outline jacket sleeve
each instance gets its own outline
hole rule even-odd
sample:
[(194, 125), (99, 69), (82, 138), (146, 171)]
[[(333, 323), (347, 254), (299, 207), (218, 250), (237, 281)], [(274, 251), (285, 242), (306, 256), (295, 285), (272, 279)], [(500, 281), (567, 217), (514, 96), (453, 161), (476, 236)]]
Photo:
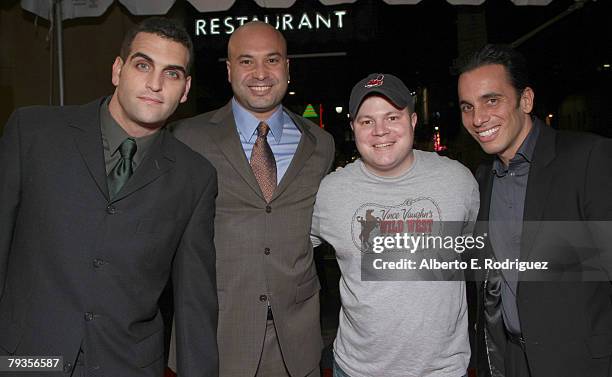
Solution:
[(214, 229), (215, 200), (217, 192), (217, 183), (216, 172), (211, 167), (212, 173), (187, 226), (173, 264), (173, 277), (175, 320), (175, 331), (177, 366), (177, 374), (181, 377), (216, 377), (218, 373), (217, 325), (218, 307), (216, 284), (216, 254), (213, 240)]
[(0, 298), (2, 297), (8, 269), (8, 261), (11, 248), (17, 215), (19, 208), (21, 185), (21, 171), (22, 151), (20, 133), (20, 123), (19, 110), (12, 114), (4, 128), (3, 136), (0, 139)]
[(602, 266), (604, 272), (607, 276), (608, 281), (612, 281), (612, 167), (612, 139), (598, 138), (589, 154), (586, 169), (586, 176), (582, 198), (584, 212), (583, 217), (587, 222), (597, 250), (599, 259), (596, 263)]

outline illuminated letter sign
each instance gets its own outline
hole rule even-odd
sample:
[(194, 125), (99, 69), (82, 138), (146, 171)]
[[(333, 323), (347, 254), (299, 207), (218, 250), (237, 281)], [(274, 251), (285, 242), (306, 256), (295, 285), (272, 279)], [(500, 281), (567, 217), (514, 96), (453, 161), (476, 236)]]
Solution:
[(304, 12), (298, 15), (287, 13), (259, 16), (255, 15), (249, 16), (229, 16), (221, 18), (204, 18), (196, 19), (194, 24), (195, 32), (195, 36), (224, 35), (232, 34), (236, 28), (249, 21), (260, 20), (269, 24), (282, 31), (305, 30), (336, 29), (344, 29), (344, 17), (349, 13), (345, 10), (336, 10), (325, 14), (314, 12), (312, 13)]

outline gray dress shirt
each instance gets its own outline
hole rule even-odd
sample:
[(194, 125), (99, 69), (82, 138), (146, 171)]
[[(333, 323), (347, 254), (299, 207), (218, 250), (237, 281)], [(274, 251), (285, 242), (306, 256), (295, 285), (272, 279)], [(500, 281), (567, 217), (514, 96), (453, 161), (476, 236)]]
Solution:
[[(510, 161), (506, 167), (500, 159), (496, 158), (493, 164), (492, 174), (494, 175), (489, 215), (489, 229), (491, 243), (497, 260), (502, 261), (508, 259), (512, 261), (520, 257), (520, 250), (525, 199), (528, 176), (539, 131), (539, 125), (533, 121), (533, 126), (514, 157)], [(520, 334), (521, 330), (516, 299), (516, 295), (518, 276), (518, 270), (502, 270), (503, 280), (501, 292), (503, 320), (508, 331), (515, 334)]]

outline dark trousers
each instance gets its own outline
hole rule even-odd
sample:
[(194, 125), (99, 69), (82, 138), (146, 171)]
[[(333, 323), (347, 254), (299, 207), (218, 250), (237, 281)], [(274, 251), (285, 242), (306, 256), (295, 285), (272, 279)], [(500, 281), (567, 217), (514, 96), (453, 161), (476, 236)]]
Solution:
[[(263, 348), (257, 372), (255, 377), (290, 377), (289, 373), (286, 368), (284, 362), (273, 319), (268, 319), (266, 326), (266, 331)], [(319, 368), (317, 368), (304, 377), (319, 377), (320, 373)]]
[(520, 345), (508, 340), (506, 346), (506, 350), (504, 359), (506, 376), (504, 377), (531, 377), (528, 362), (525, 351)]

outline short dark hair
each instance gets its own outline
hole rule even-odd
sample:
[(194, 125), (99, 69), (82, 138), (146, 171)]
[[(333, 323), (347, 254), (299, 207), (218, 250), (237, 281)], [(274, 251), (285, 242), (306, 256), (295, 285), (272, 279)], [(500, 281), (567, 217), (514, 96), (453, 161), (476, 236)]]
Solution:
[(121, 58), (126, 61), (130, 53), (133, 41), (138, 33), (150, 33), (173, 41), (179, 43), (188, 49), (189, 55), (186, 70), (189, 75), (191, 71), (194, 53), (192, 40), (183, 26), (179, 24), (175, 21), (164, 17), (152, 17), (144, 20), (129, 30), (125, 36), (122, 43), (120, 53)]
[(519, 98), (523, 91), (526, 87), (530, 86), (527, 64), (526, 60), (523, 55), (508, 45), (494, 44), (488, 44), (474, 53), (460, 69), (460, 74), (467, 72), (486, 65), (497, 64), (502, 65), (505, 69), (511, 84), (515, 89)]

